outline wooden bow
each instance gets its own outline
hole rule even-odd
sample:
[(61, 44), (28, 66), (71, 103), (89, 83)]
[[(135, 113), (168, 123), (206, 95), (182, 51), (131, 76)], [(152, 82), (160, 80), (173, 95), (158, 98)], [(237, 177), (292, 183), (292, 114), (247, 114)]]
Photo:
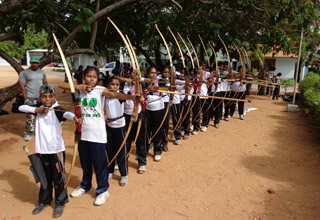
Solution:
[[(199, 80), (200, 82), (199, 85), (197, 86), (198, 92), (199, 95), (201, 91), (201, 87), (202, 85), (204, 80), (203, 79), (203, 70), (201, 66), (200, 68), (199, 58), (198, 60), (197, 52), (190, 39), (189, 38), (188, 36), (187, 39), (191, 46), (196, 57), (196, 60), (198, 68), (200, 72), (199, 75)], [(206, 99), (205, 99), (199, 111), (195, 117), (194, 116), (193, 121), (199, 116), (206, 102)], [(197, 76), (194, 77), (197, 78)], [(200, 89), (199, 87), (200, 84)]]
[[(72, 78), (66, 59), (59, 43), (54, 33), (53, 32), (53, 37), (56, 44), (62, 60), (65, 70), (68, 81), (69, 82), (72, 99), (72, 101), (74, 105), (74, 111), (77, 118), (81, 118), (80, 105), (78, 105), (77, 100), (75, 96), (75, 90)], [(76, 156), (78, 149), (78, 141), (80, 140), (81, 134), (81, 124), (77, 123), (76, 124), (75, 139), (74, 144), (73, 155), (70, 170), (69, 168), (69, 173), (65, 183), (65, 188), (67, 187), (69, 182), (71, 178), (72, 170), (75, 164)]]
[[(132, 128), (133, 124), (133, 122), (136, 122), (138, 118), (139, 107), (139, 103), (137, 99), (135, 99), (134, 109), (132, 113), (126, 134), (118, 150), (113, 158), (109, 161), (109, 167), (112, 162), (113, 162), (118, 155), (125, 144), (128, 137)], [(120, 30), (112, 20), (108, 17), (107, 18), (117, 31), (121, 37), (127, 48), (132, 65), (135, 70), (137, 68), (133, 55), (131, 48), (126, 39)], [(135, 90), (138, 91), (138, 88), (136, 88), (140, 82), (139, 83), (135, 83)]]

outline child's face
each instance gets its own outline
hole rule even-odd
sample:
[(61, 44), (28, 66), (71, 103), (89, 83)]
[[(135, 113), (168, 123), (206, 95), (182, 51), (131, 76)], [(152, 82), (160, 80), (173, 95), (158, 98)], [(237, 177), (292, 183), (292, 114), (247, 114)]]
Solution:
[(41, 93), (40, 96), (40, 102), (46, 107), (51, 107), (56, 101), (56, 95), (55, 95), (52, 93)]
[(169, 69), (167, 68), (165, 68), (162, 73), (162, 77), (165, 78), (169, 78), (170, 74)]
[(149, 73), (148, 76), (148, 78), (153, 80), (156, 79), (157, 73), (155, 68), (152, 68)]
[(118, 91), (120, 87), (120, 83), (118, 79), (113, 79), (108, 85), (108, 89), (117, 91), (117, 89)]
[(93, 87), (97, 84), (97, 82), (98, 77), (96, 71), (89, 71), (84, 77), (85, 84), (90, 86), (94, 86)]

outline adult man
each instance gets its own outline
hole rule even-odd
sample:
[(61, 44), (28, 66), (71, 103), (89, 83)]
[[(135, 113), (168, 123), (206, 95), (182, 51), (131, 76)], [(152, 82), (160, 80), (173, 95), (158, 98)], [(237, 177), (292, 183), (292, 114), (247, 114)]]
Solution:
[[(21, 92), (24, 98), (25, 102), (24, 104), (31, 106), (35, 106), (38, 104), (39, 100), (39, 92), (40, 86), (44, 84), (48, 84), (45, 72), (39, 68), (40, 60), (40, 58), (38, 57), (33, 56), (30, 61), (31, 66), (27, 69), (23, 71), (19, 74), (19, 85), (20, 83)], [(34, 130), (34, 123), (35, 115), (30, 113), (26, 115), (26, 133), (24, 137), (25, 142), (26, 141), (30, 141), (32, 137)]]

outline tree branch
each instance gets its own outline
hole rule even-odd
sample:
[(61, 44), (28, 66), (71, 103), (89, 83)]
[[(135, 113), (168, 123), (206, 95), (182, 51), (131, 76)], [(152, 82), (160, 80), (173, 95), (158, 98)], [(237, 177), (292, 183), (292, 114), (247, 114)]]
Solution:
[(11, 1), (6, 1), (0, 4), (0, 17), (1, 17), (19, 10), (23, 8), (28, 5), (35, 3), (36, 3), (36, 0), (9, 0)]
[[(95, 21), (93, 25), (91, 38), (90, 41), (89, 48), (94, 49), (94, 46), (97, 34), (98, 26), (98, 21)], [(97, 0), (96, 3), (96, 12), (98, 12), (100, 7), (100, 0)]]

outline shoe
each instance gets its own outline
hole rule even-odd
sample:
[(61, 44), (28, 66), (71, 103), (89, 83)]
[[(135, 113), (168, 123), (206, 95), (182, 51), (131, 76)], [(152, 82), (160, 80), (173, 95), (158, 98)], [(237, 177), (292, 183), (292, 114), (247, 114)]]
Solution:
[(161, 155), (155, 155), (154, 158), (155, 162), (156, 160), (157, 162), (161, 160)]
[(51, 203), (47, 204), (45, 204), (41, 203), (37, 205), (32, 212), (34, 214), (38, 214), (43, 211), (43, 209), (49, 206), (50, 204)]
[(109, 196), (110, 195), (108, 191), (105, 192), (100, 194), (96, 197), (96, 198), (94, 202), (94, 205), (100, 206), (100, 205), (104, 204), (106, 200)]
[(121, 176), (120, 182), (120, 186), (124, 186), (127, 185), (128, 181), (128, 176)]
[(29, 133), (25, 134), (24, 139), (24, 141), (30, 141), (32, 138), (32, 134), (27, 134)]
[(163, 146), (163, 150), (164, 152), (168, 152), (168, 145), (167, 144)]
[(143, 166), (139, 166), (138, 173), (141, 174), (145, 173), (146, 171), (146, 165), (141, 165)]
[(189, 138), (189, 135), (184, 135), (183, 139), (186, 140)]
[(73, 197), (74, 198), (79, 197), (86, 192), (85, 189), (81, 188), (81, 186), (78, 187), (70, 194), (72, 198)]
[(229, 121), (229, 118), (228, 117), (223, 119), (226, 121)]
[(215, 128), (219, 128), (219, 123), (215, 124), (214, 125)]
[(114, 177), (114, 173), (109, 173), (108, 178), (108, 179), (112, 179)]
[(197, 135), (198, 133), (198, 131), (192, 131), (192, 135)]
[(192, 124), (190, 127), (190, 131), (193, 131), (194, 127)]
[(61, 217), (63, 213), (64, 207), (64, 205), (60, 206), (56, 206), (56, 208), (54, 210), (53, 217), (56, 218)]
[(180, 145), (181, 144), (181, 140), (175, 140), (174, 144), (176, 145)]
[(244, 116), (242, 115), (240, 115), (240, 120), (244, 120)]
[(201, 132), (205, 132), (207, 129), (206, 125), (205, 127), (204, 125), (201, 129)]
[(117, 163), (114, 168), (114, 171), (118, 171), (119, 169), (119, 167)]

